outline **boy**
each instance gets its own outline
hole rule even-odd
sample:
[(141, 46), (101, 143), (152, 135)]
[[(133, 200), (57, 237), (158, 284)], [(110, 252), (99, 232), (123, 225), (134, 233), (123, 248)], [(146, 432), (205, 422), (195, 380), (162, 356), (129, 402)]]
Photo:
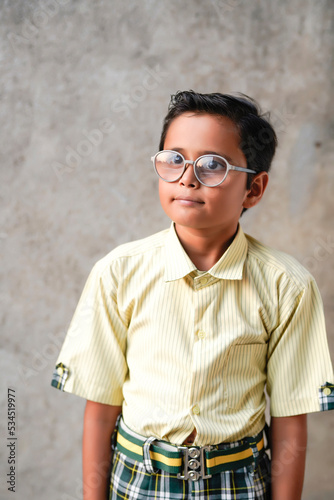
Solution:
[[(328, 351), (321, 300), (312, 276), (291, 257), (264, 246), (243, 232), (239, 224), (240, 214), (260, 202), (268, 182), (268, 173), (276, 146), (276, 133), (251, 99), (220, 94), (200, 94), (190, 91), (173, 95), (164, 124), (158, 153), (152, 159), (159, 178), (159, 191), (162, 207), (172, 221), (171, 228), (145, 239), (120, 246), (96, 264), (88, 279), (57, 363), (53, 385), (87, 399), (84, 421), (83, 446), (84, 500), (107, 499), (109, 465), (112, 460), (110, 442), (115, 426), (113, 461), (110, 483), (110, 499), (154, 498), (159, 499), (250, 499), (297, 500), (301, 498), (306, 450), (306, 413), (334, 408), (333, 373)], [(263, 437), (265, 401), (264, 390), (265, 384), (271, 399), (271, 453), (273, 473), (271, 478), (269, 460), (264, 450)]]

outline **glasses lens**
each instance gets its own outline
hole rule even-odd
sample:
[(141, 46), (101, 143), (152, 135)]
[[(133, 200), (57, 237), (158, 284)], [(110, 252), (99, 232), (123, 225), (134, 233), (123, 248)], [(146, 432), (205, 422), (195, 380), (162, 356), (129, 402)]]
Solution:
[(155, 167), (158, 174), (164, 180), (172, 182), (178, 179), (182, 173), (184, 166), (184, 161), (182, 156), (176, 152), (168, 151), (163, 151), (158, 153), (155, 159)]
[(223, 158), (216, 156), (211, 156), (207, 155), (199, 158), (195, 165), (196, 172), (198, 177), (202, 183), (208, 186), (214, 186), (220, 184), (224, 180), (226, 176), (228, 171), (226, 162)]

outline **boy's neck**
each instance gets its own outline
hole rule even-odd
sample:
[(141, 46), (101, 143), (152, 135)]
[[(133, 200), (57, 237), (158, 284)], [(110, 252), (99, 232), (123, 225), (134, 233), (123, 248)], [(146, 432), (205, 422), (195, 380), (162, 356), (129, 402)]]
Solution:
[(238, 226), (227, 234), (225, 231), (217, 232), (203, 231), (175, 224), (175, 229), (179, 239), (184, 249), (191, 260), (198, 270), (207, 271), (216, 264), (232, 242), (237, 232)]

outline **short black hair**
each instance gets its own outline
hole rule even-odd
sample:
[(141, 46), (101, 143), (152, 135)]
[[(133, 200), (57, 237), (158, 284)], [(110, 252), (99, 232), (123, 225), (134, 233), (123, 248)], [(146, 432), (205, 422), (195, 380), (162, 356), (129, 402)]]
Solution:
[[(159, 150), (163, 150), (166, 136), (169, 126), (174, 119), (186, 112), (193, 112), (199, 114), (208, 114), (227, 117), (234, 122), (239, 133), (240, 139), (240, 147), (246, 158), (248, 168), (258, 172), (264, 171), (269, 172), (277, 145), (277, 137), (273, 127), (269, 121), (269, 113), (262, 114), (261, 110), (257, 102), (253, 99), (244, 94), (240, 93), (234, 95), (217, 93), (203, 94), (191, 90), (187, 91), (179, 91), (175, 94), (171, 96), (167, 114), (164, 120), (159, 146)], [(248, 174), (247, 181), (247, 189), (250, 188), (254, 174)]]

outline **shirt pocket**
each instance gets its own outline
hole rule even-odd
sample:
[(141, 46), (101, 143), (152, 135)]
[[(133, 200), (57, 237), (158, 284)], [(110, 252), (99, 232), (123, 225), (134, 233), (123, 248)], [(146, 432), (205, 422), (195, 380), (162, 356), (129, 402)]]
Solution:
[(227, 407), (235, 409), (251, 408), (255, 409), (260, 407), (265, 402), (264, 389), (266, 378), (267, 343), (261, 343), (259, 344), (246, 344), (232, 345), (229, 350), (223, 374), (224, 392), (224, 397)]

